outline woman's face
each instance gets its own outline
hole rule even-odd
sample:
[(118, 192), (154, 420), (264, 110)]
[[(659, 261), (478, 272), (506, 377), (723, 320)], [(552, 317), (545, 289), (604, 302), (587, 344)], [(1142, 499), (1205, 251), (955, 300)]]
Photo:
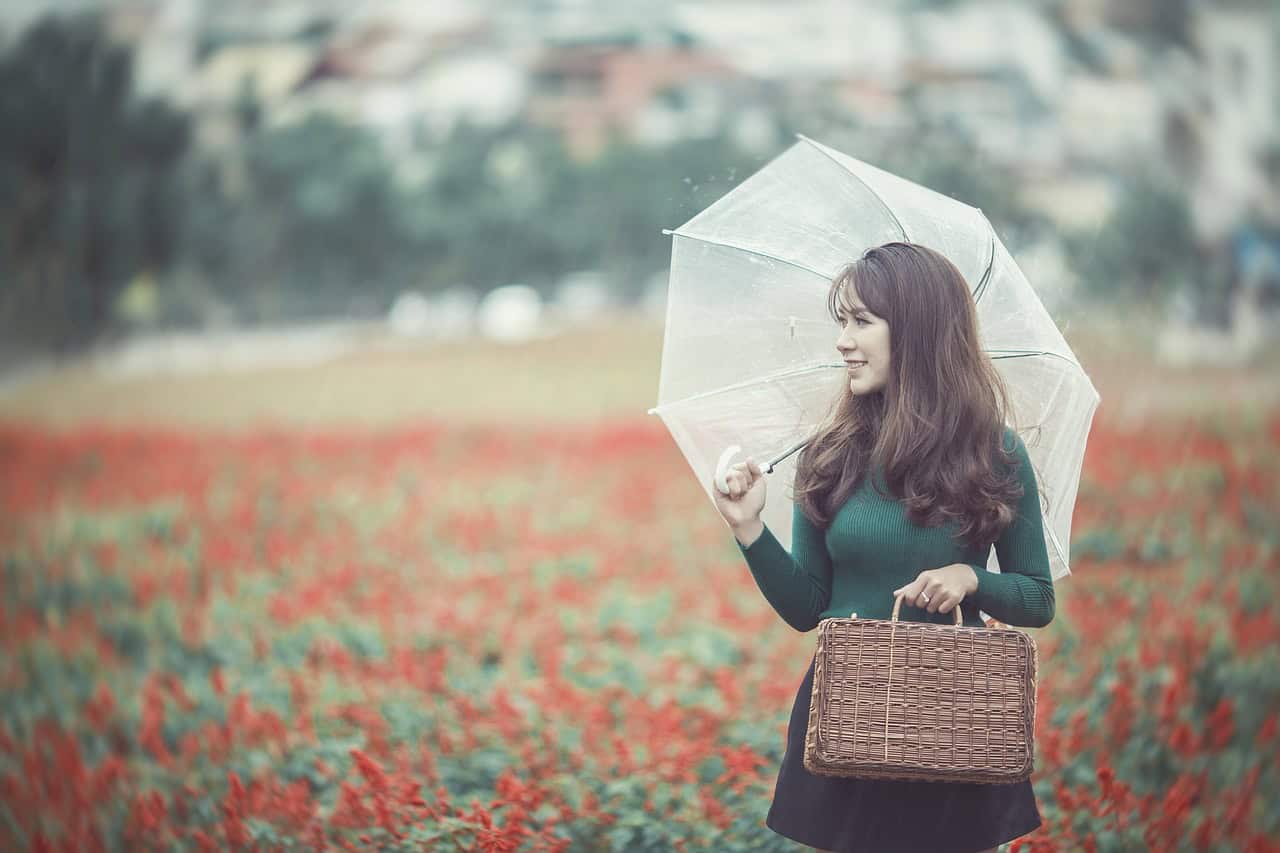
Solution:
[[(847, 315), (844, 304), (838, 308), (837, 317), (841, 330), (836, 346), (847, 365), (847, 374), (851, 392), (856, 395), (868, 394), (883, 389), (889, 376), (890, 334), (889, 326), (885, 320), (869, 312), (853, 292), (848, 292), (844, 301), (852, 307), (852, 316)], [(860, 365), (848, 362), (865, 362)]]

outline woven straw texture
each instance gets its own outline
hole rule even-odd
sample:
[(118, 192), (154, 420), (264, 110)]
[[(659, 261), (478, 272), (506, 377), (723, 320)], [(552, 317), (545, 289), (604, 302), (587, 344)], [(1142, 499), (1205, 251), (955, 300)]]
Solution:
[(826, 776), (1009, 784), (1029, 778), (1034, 768), (1034, 728), (1038, 653), (1032, 636), (1013, 628), (961, 626), (960, 607), (955, 608), (957, 625), (899, 621), (900, 596), (889, 620), (861, 618), (828, 618), (820, 621), (803, 764), (812, 773)]

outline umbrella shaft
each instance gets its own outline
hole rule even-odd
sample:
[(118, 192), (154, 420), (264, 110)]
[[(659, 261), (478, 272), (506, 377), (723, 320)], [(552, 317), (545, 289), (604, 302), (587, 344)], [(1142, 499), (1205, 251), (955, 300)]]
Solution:
[(807, 444), (810, 440), (806, 438), (793, 446), (781, 455), (769, 461), (766, 467), (766, 471), (772, 473), (774, 466), (796, 452)]

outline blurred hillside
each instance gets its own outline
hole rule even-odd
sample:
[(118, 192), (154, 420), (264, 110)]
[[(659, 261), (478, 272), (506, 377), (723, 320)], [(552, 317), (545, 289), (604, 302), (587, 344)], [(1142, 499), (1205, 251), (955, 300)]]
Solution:
[[(1093, 0), (859, 3), (663, 2), (635, 11), (602, 2), (337, 3), (321, 0), (263, 6), (238, 0), (120, 0), (61, 4), (58, 18), (33, 1), (3, 6), (0, 121), (8, 128), (0, 168), (1, 363), (34, 352), (72, 353), (143, 331), (221, 329), (399, 316), (399, 326), (431, 337), (445, 295), (454, 309), (516, 284), (562, 312), (661, 304), (669, 245), (661, 232), (690, 218), (804, 133), (984, 209), (1053, 310), (1067, 317), (1086, 295), (1152, 321), (1215, 328), (1226, 343), (1188, 353), (1192, 359), (1252, 358), (1280, 327), (1280, 9), (1274, 3)], [(462, 328), (482, 333), (478, 316), (467, 313)]]

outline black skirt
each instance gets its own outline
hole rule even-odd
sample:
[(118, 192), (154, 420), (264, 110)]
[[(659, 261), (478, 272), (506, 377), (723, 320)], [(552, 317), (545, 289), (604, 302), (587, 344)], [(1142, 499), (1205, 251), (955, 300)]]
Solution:
[(788, 730), (787, 743), (766, 825), (778, 834), (813, 847), (837, 851), (976, 853), (1036, 830), (1042, 823), (1030, 779), (1011, 784), (994, 784), (865, 779), (820, 776), (807, 771), (802, 763), (814, 672), (812, 659), (795, 697)]

